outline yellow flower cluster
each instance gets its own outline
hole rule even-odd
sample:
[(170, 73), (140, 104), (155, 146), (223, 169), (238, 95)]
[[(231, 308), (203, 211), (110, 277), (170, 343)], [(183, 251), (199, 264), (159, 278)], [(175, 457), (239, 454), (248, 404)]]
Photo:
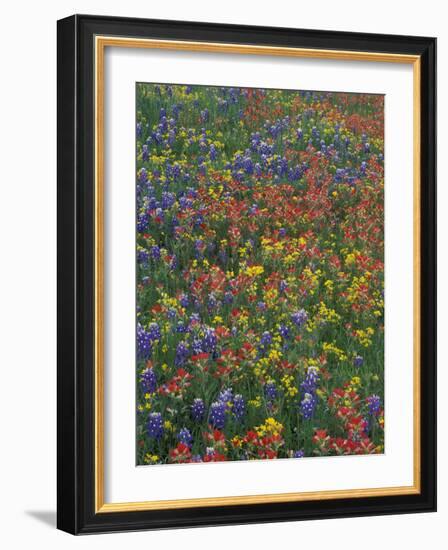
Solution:
[(365, 276), (357, 277), (355, 276), (352, 281), (351, 285), (347, 288), (347, 298), (350, 303), (355, 303), (358, 299), (361, 293), (361, 286), (368, 284), (367, 278)]
[(322, 275), (322, 271), (319, 269), (313, 272), (309, 267), (306, 267), (303, 271), (303, 275), (307, 284), (310, 288), (309, 289), (309, 294), (314, 295), (316, 290), (319, 285), (319, 280)]
[(155, 454), (146, 453), (144, 457), (144, 462), (147, 464), (154, 464), (158, 462), (159, 460), (159, 456)]
[(270, 417), (265, 420), (264, 424), (261, 425), (255, 428), (256, 432), (257, 432), (258, 436), (263, 437), (267, 435), (280, 435), (285, 427), (282, 424), (271, 417)]
[(330, 343), (324, 342), (322, 346), (323, 351), (334, 354), (338, 359), (341, 363), (342, 362), (347, 360), (347, 356), (345, 352), (339, 348), (333, 343)]
[(250, 277), (255, 277), (263, 274), (264, 272), (264, 267), (260, 265), (256, 265), (252, 266), (249, 266), (245, 269), (244, 274)]
[(248, 405), (254, 407), (254, 408), (258, 408), (261, 407), (262, 403), (261, 398), (258, 394), (254, 399), (248, 401)]
[(374, 329), (370, 327), (368, 327), (364, 330), (360, 329), (355, 330), (355, 334), (358, 339), (360, 343), (363, 347), (369, 347), (372, 343), (372, 338), (371, 338), (374, 334)]
[(298, 392), (298, 388), (294, 385), (294, 377), (291, 375), (285, 375), (281, 378), (281, 382), (284, 387), (287, 396), (292, 398), (296, 396)]
[(327, 307), (325, 303), (322, 301), (319, 303), (318, 314), (322, 322), (323, 321), (329, 323), (337, 323), (340, 321), (341, 317), (335, 310)]

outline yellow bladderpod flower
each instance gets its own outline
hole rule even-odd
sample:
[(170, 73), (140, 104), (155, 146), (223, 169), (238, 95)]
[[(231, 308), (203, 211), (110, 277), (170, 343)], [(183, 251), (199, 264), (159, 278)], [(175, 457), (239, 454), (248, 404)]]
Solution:
[(258, 276), (264, 273), (264, 267), (260, 265), (256, 265), (252, 266), (248, 266), (245, 270), (245, 274), (248, 276), (253, 277)]
[(266, 435), (277, 435), (281, 434), (284, 428), (282, 424), (271, 417), (268, 417), (263, 424), (254, 428), (259, 436), (262, 437)]
[(159, 456), (154, 454), (155, 455), (148, 453), (144, 456), (144, 462), (147, 464), (153, 464), (158, 462), (159, 460)]

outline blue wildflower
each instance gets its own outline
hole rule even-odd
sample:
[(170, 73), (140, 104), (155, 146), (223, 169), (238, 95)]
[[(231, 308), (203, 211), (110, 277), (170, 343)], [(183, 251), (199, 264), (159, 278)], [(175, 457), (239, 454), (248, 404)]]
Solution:
[(191, 413), (193, 420), (197, 422), (201, 422), (203, 420), (205, 413), (205, 406), (203, 400), (200, 398), (195, 398), (191, 407)]
[(148, 437), (156, 439), (161, 439), (164, 433), (163, 421), (161, 413), (156, 412), (150, 413), (147, 424), (146, 429)]
[(177, 437), (178, 441), (188, 446), (189, 447), (191, 447), (193, 442), (193, 438), (191, 432), (185, 427), (181, 429), (177, 435)]
[(212, 403), (210, 408), (209, 419), (210, 424), (217, 429), (223, 429), (226, 421), (226, 414), (225, 416), (226, 408), (226, 403), (221, 401), (217, 401)]
[(140, 379), (141, 385), (143, 392), (148, 393), (155, 393), (157, 386), (157, 380), (156, 375), (153, 369), (148, 367), (142, 373)]

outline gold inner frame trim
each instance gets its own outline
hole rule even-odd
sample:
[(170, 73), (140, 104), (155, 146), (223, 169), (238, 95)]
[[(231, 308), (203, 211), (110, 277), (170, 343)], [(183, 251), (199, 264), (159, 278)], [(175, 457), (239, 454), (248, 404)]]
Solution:
[[(421, 459), (420, 455), (421, 439), (420, 411), (421, 401), (420, 378), (421, 371), (420, 358), (420, 270), (421, 223), (420, 214), (420, 167), (421, 149), (420, 136), (421, 102), (420, 98), (421, 78), (421, 56), (383, 53), (280, 47), (203, 42), (129, 38), (110, 36), (96, 36), (94, 46), (95, 72), (95, 366), (95, 473), (95, 513), (103, 513), (252, 504), (308, 501), (419, 494), (421, 490)], [(413, 485), (408, 486), (252, 495), (134, 502), (106, 503), (104, 499), (104, 205), (104, 56), (106, 47), (138, 48), (252, 55), (282, 56), (317, 59), (398, 63), (412, 64), (413, 68), (413, 301), (414, 313), (413, 336)]]

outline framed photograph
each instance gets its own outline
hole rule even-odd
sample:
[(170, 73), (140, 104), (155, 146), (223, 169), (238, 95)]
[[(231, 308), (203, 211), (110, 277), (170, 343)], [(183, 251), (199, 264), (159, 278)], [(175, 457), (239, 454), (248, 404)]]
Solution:
[(436, 507), (436, 331), (435, 154), (436, 40), (431, 38), (74, 15), (58, 22), (58, 527), (72, 534), (435, 511)]

